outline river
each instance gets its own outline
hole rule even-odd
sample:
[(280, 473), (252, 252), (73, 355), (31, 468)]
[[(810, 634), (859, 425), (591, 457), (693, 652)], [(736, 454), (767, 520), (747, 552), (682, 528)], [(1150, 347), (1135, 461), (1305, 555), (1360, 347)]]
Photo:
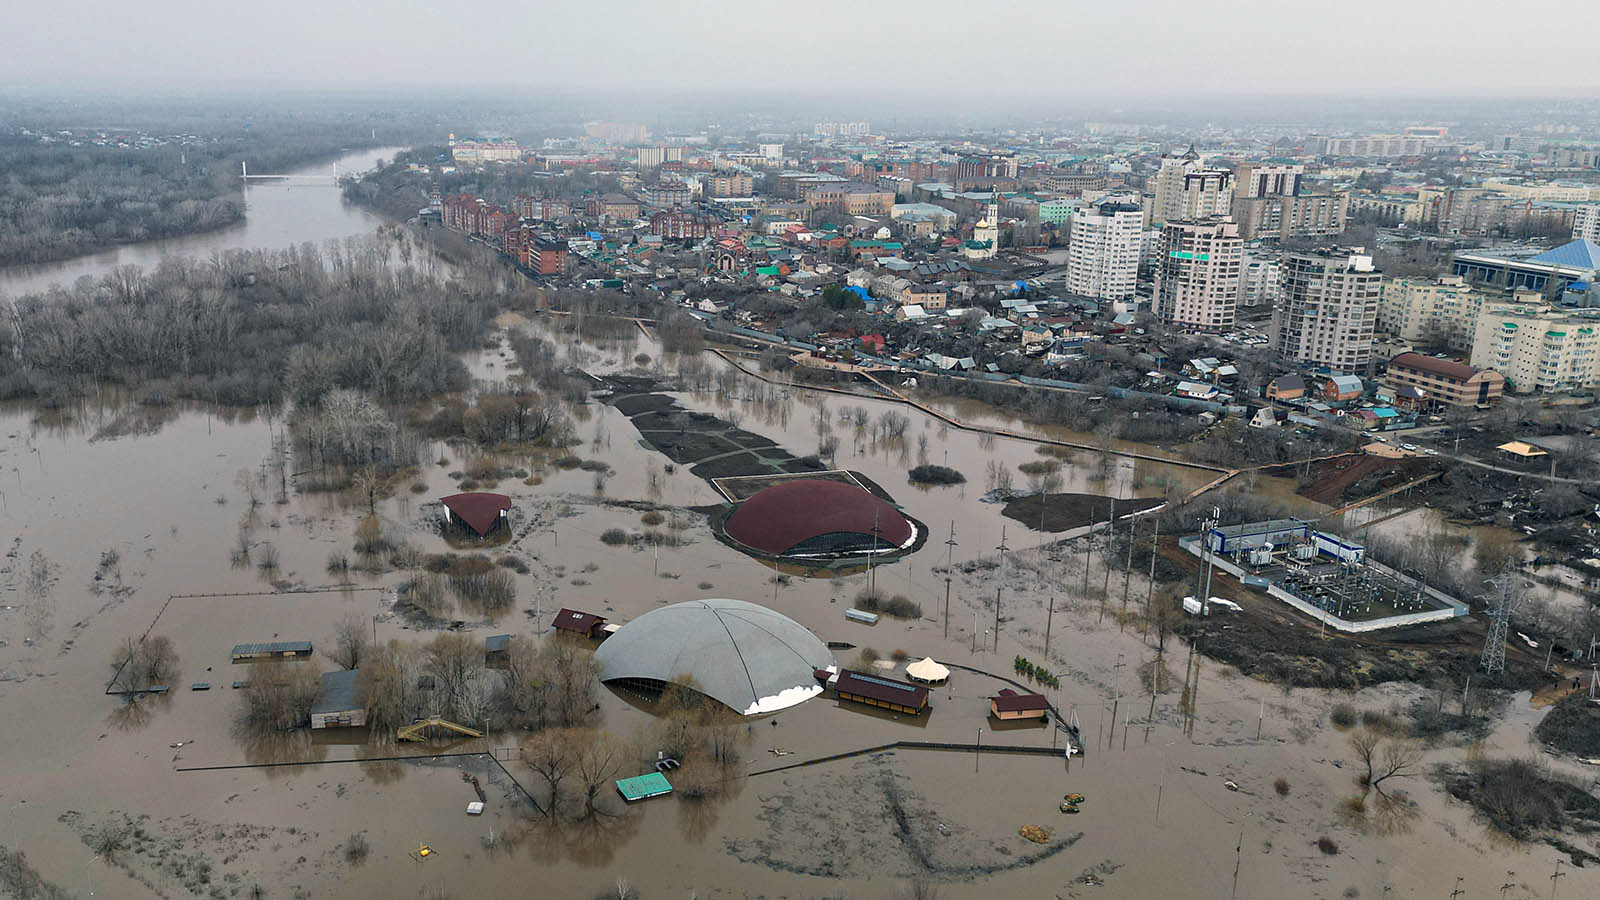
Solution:
[[(0, 268), (0, 296), (19, 297), (60, 284), (69, 285), (84, 276), (99, 276), (127, 263), (148, 268), (171, 256), (207, 256), (213, 252), (240, 249), (278, 249), (306, 242), (317, 243), (370, 232), (384, 221), (380, 216), (346, 201), (338, 188), (331, 184), (255, 182), (243, 187), (247, 218), (241, 223), (205, 233), (119, 246), (111, 250), (59, 261)], [(375, 168), (379, 161), (391, 159), (405, 148), (385, 147), (350, 153), (336, 159), (339, 173), (357, 174)], [(331, 163), (324, 162), (301, 167), (285, 174), (320, 175), (328, 173)]]

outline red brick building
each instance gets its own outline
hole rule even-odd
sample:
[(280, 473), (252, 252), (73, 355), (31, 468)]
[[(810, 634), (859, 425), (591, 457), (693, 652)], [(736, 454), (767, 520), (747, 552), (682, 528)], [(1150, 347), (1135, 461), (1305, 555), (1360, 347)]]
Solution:
[(554, 275), (563, 274), (566, 269), (568, 250), (566, 243), (547, 235), (540, 235), (532, 241), (528, 254), (526, 265), (536, 273), (542, 275)]

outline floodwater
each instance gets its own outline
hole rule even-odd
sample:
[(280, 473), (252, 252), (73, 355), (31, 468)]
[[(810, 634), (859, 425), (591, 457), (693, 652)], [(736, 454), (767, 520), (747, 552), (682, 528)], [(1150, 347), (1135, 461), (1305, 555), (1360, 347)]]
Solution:
[[(715, 540), (692, 512), (674, 512), (684, 544), (657, 550), (602, 544), (605, 529), (639, 527), (639, 511), (610, 502), (643, 499), (682, 508), (717, 501), (711, 486), (640, 446), (628, 420), (598, 403), (579, 410), (577, 455), (610, 463), (601, 491), (591, 472), (529, 464), (543, 483), (501, 482), (527, 526), (507, 551), (528, 561), (515, 609), (469, 633), (544, 632), (557, 605), (590, 610), (624, 622), (666, 603), (717, 595), (769, 604), (828, 639), (1010, 675), (1018, 654), (1059, 672), (1062, 686), (1044, 693), (1078, 722), (1089, 751), (1073, 761), (998, 753), (994, 745), (1050, 746), (1050, 730), (991, 723), (986, 700), (1005, 682), (963, 670), (932, 693), (932, 712), (914, 722), (821, 698), (749, 724), (740, 762), (723, 796), (700, 801), (662, 797), (592, 824), (552, 826), (524, 807), (501, 769), (478, 757), (383, 763), (355, 761), (384, 750), (344, 735), (264, 744), (237, 736), (228, 649), (237, 642), (306, 639), (325, 644), (342, 616), (374, 617), (379, 639), (425, 640), (387, 611), (400, 573), (355, 577), (351, 588), (328, 590), (327, 555), (348, 550), (363, 510), (332, 496), (280, 491), (274, 452), (283, 424), (260, 415), (183, 410), (158, 427), (123, 420), (121, 398), (109, 393), (48, 422), (21, 408), (0, 412), (0, 495), (7, 553), (0, 579), (0, 709), (9, 725), (0, 737), (0, 843), (22, 848), (46, 878), (81, 896), (244, 896), (258, 882), (273, 896), (505, 896), (537, 883), (546, 896), (593, 896), (624, 878), (648, 897), (902, 897), (917, 876), (941, 883), (940, 897), (1385, 897), (1443, 897), (1460, 877), (1485, 897), (1509, 879), (1520, 897), (1544, 896), (1556, 851), (1501, 843), (1424, 777), (1406, 780), (1416, 813), (1401, 833), (1356, 828), (1337, 808), (1355, 789), (1349, 744), (1325, 719), (1334, 701), (1387, 709), (1421, 693), (1396, 684), (1354, 696), (1264, 685), (1200, 659), (1192, 727), (1185, 727), (1176, 686), (1151, 702), (1134, 673), (1155, 649), (1083, 593), (1080, 557), (1037, 550), (1038, 536), (979, 501), (989, 459), (1010, 466), (1039, 457), (1027, 442), (961, 432), (899, 405), (791, 389), (788, 403), (759, 404), (754, 380), (740, 375), (731, 391), (676, 394), (683, 406), (726, 414), (800, 455), (815, 449), (821, 409), (841, 442), (837, 464), (869, 475), (934, 532), (926, 547), (906, 560), (842, 579), (787, 579)], [(148, 628), (173, 638), (183, 665), (172, 694), (132, 714), (102, 691), (115, 647)], [(1068, 460), (1066, 489), (1135, 497), (1210, 479), (1204, 471), (1081, 453)], [(378, 513), (419, 550), (444, 551), (421, 505), (456, 488), (450, 475), (467, 461), (453, 448), (432, 446), (411, 490), (382, 502)], [(143, 815), (151, 847), (179, 845), (214, 868), (197, 892), (146, 852), (96, 859), (79, 834), (121, 814)], [(851, 624), (842, 614), (867, 580), (923, 603), (922, 620)], [(910, 415), (907, 445), (876, 444), (838, 422), (843, 406)], [(982, 754), (902, 749), (765, 775), (773, 766), (902, 740), (983, 743)], [(1522, 695), (1476, 753), (1524, 756), (1535, 713)], [(645, 336), (579, 351), (591, 371), (616, 370), (660, 348)], [(927, 458), (964, 471), (967, 485), (920, 490), (905, 481), (925, 434)], [(651, 721), (644, 709), (602, 690), (603, 727), (628, 736)], [(1008, 549), (1003, 579), (992, 566), (956, 573), (945, 620), (943, 561), (996, 560), (1003, 533)], [(1121, 605), (1123, 569), (1095, 556), (1088, 583)], [(469, 819), (460, 769), (479, 775), (490, 790), (489, 814)], [(1591, 870), (1566, 868), (1559, 896), (1595, 896), (1600, 883)], [(27, 581), (34, 551), (45, 555), (52, 580), (41, 605)], [(505, 378), (503, 347), (468, 360), (479, 378)], [(497, 734), (432, 752), (514, 748), (518, 736)], [(359, 832), (373, 849), (363, 863), (347, 863), (342, 847)], [(1081, 815), (1063, 816), (1056, 806), (1067, 791), (1088, 795)], [(1045, 845), (1027, 843), (1016, 830), (1031, 823), (1052, 829)], [(1443, 744), (1427, 762), (1460, 762), (1468, 749)], [(535, 777), (508, 755), (506, 770), (537, 793)], [(1169, 641), (1166, 662), (1176, 677), (1187, 648)], [(1125, 589), (1137, 606), (1146, 584), (1135, 571)], [(275, 571), (259, 568), (270, 543), (280, 559)], [(1324, 834), (1340, 845), (1334, 856), (1314, 846)], [(281, 768), (181, 769), (300, 762)], [(423, 841), (437, 851), (424, 860), (409, 855)], [(235, 565), (242, 535), (251, 559)]]
[[(243, 194), (246, 207), (246, 220), (226, 228), (187, 236), (119, 246), (103, 252), (60, 261), (0, 268), (0, 296), (17, 297), (47, 289), (53, 285), (69, 285), (84, 276), (100, 276), (119, 266), (133, 264), (150, 270), (169, 256), (208, 257), (211, 253), (237, 249), (281, 249), (306, 242), (316, 243), (371, 232), (385, 220), (363, 208), (347, 203), (337, 185), (254, 181), (245, 186)], [(391, 159), (404, 148), (388, 147), (349, 153), (336, 160), (340, 174), (356, 174), (376, 167), (379, 161)], [(285, 174), (328, 175), (332, 164), (325, 162), (299, 168)]]

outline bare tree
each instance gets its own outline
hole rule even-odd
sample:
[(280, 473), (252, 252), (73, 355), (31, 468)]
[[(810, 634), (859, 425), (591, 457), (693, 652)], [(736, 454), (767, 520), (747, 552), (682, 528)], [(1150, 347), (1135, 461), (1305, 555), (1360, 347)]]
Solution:
[(370, 648), (359, 671), (358, 684), (366, 705), (368, 724), (373, 733), (393, 738), (396, 729), (410, 723), (420, 710), (418, 680), (420, 668), (415, 650), (410, 646), (395, 641), (383, 646)]
[(510, 636), (504, 655), (504, 662), (498, 671), (501, 677), (495, 705), (501, 727), (537, 728), (544, 724), (549, 688), (540, 665), (538, 646), (525, 635)]
[(114, 653), (111, 663), (114, 673), (111, 685), (113, 690), (122, 692), (139, 691), (176, 679), (178, 672), (178, 655), (171, 640), (163, 635), (153, 635), (138, 639), (130, 638), (120, 644)]
[(583, 724), (589, 719), (594, 708), (594, 687), (598, 674), (598, 668), (591, 653), (566, 634), (554, 633), (546, 641), (541, 654), (540, 667), (549, 690), (548, 717), (552, 724), (565, 727)]
[(573, 773), (581, 787), (582, 817), (587, 818), (603, 813), (600, 804), (601, 791), (616, 777), (624, 760), (629, 757), (624, 743), (614, 735), (595, 729), (582, 729), (580, 733), (574, 735), (575, 756)]
[(309, 663), (289, 660), (272, 660), (252, 664), (251, 672), (240, 693), (242, 719), (247, 725), (263, 733), (288, 731), (306, 724), (320, 691), (319, 674)]
[(546, 784), (549, 790), (549, 802), (546, 807), (547, 815), (554, 815), (561, 802), (561, 787), (576, 766), (579, 745), (589, 736), (585, 729), (556, 728), (544, 730), (529, 737), (521, 747), (521, 758)]
[(483, 699), (480, 695), (481, 675), (484, 668), (484, 651), (481, 643), (469, 634), (445, 633), (437, 636), (424, 647), (425, 668), (435, 679), (440, 693), (438, 707), (441, 715), (470, 723), (481, 721)]
[(343, 669), (350, 670), (359, 668), (370, 645), (368, 623), (362, 616), (352, 612), (343, 617), (335, 626), (334, 649), (326, 654), (330, 660)]
[(1390, 779), (1414, 776), (1423, 755), (1422, 746), (1412, 739), (1386, 733), (1370, 726), (1351, 732), (1350, 744), (1363, 768), (1358, 778), (1361, 785), (1383, 793), (1383, 782)]

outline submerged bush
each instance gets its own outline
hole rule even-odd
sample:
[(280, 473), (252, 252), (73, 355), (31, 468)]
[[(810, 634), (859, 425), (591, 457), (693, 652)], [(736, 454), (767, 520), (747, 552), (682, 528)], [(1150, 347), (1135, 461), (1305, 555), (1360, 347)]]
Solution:
[(965, 476), (955, 469), (939, 465), (925, 464), (911, 469), (908, 473), (908, 479), (913, 483), (919, 484), (946, 485), (960, 484), (966, 481)]

